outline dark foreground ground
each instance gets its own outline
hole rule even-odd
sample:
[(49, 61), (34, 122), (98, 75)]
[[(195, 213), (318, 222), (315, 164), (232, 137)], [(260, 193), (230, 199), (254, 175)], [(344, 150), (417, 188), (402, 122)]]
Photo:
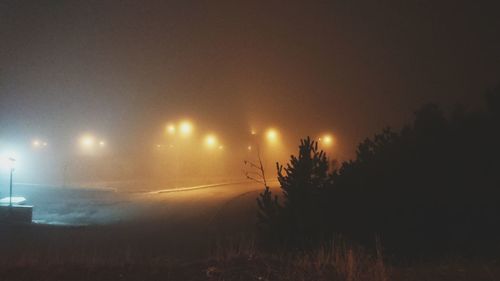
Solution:
[(452, 281), (471, 280), (498, 280), (500, 273), (498, 266), (494, 267), (477, 264), (426, 265), (417, 267), (399, 268), (393, 268), (389, 274), (378, 277), (371, 275), (357, 275), (352, 277), (336, 273), (334, 268), (323, 268), (319, 270), (313, 267), (302, 267), (285, 264), (271, 260), (255, 260), (236, 259), (222, 263), (213, 261), (184, 264), (170, 264), (166, 262), (162, 265), (133, 265), (111, 266), (86, 266), (76, 265), (37, 267), (17, 267), (3, 268), (0, 280), (116, 280), (412, 280), (448, 280)]
[[(261, 251), (251, 238), (240, 236), (240, 238), (230, 237), (219, 240), (203, 236), (207, 233), (167, 235), (162, 228), (153, 235), (153, 231), (142, 226), (127, 235), (118, 235), (122, 231), (126, 231), (128, 227), (121, 226), (114, 228), (89, 229), (85, 227), (72, 229), (57, 227), (48, 229), (26, 230), (16, 230), (16, 239), (9, 235), (17, 244), (30, 236), (38, 235), (38, 243), (28, 243), (23, 247), (3, 246), (2, 258), (0, 262), (0, 280), (37, 280), (41, 281), (82, 280), (208, 280), (347, 280), (385, 281), (396, 280), (448, 280), (452, 281), (471, 280), (500, 280), (500, 262), (493, 260), (464, 260), (456, 257), (428, 262), (419, 262), (403, 265), (394, 265), (382, 257), (367, 254), (357, 248), (333, 248), (319, 249), (311, 252), (294, 254), (286, 253), (272, 253)], [(144, 230), (145, 236), (139, 235)]]
[[(39, 209), (38, 218), (45, 220), (56, 217), (58, 222), (92, 218), (100, 222), (89, 225), (34, 224), (24, 225), (0, 224), (0, 280), (93, 280), (318, 280), (455, 280), (500, 280), (500, 263), (494, 259), (482, 260), (466, 260), (455, 256), (444, 259), (423, 262), (401, 263), (396, 260), (389, 260), (381, 254), (369, 254), (356, 247), (332, 246), (305, 253), (273, 252), (263, 251), (254, 232), (255, 226), (255, 199), (260, 189), (259, 185), (246, 185), (224, 186), (187, 192), (135, 194), (131, 195), (113, 194), (72, 197), (74, 208), (70, 205), (50, 204), (50, 196), (44, 198), (47, 207)], [(105, 220), (120, 214), (120, 220)]]

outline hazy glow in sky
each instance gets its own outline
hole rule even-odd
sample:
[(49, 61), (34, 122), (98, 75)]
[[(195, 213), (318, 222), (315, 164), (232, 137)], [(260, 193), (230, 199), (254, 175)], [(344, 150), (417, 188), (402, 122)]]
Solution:
[[(357, 143), (386, 126), (398, 127), (412, 117), (412, 112), (424, 102), (437, 101), (451, 106), (460, 102), (476, 107), (481, 93), (499, 82), (500, 40), (500, 22), (494, 2), (455, 1), (452, 10), (447, 3), (433, 1), (395, 2), (310, 1), (262, 2), (256, 1), (78, 1), (0, 1), (0, 148), (18, 143), (27, 146), (34, 160), (31, 171), (40, 179), (49, 177), (56, 181), (65, 181), (71, 174), (81, 174), (81, 178), (118, 178), (122, 175), (153, 174), (170, 179), (186, 170), (198, 172), (197, 176), (218, 173), (239, 173), (241, 160), (249, 154), (248, 146), (257, 147), (257, 140), (262, 141), (268, 126), (273, 125), (279, 132), (280, 151), (262, 149), (272, 168), (276, 159), (285, 159), (295, 150), (300, 138), (331, 131), (334, 136), (332, 151), (335, 157), (346, 159), (354, 155)], [(226, 164), (214, 167), (200, 163), (207, 149), (197, 151), (204, 135), (215, 132), (222, 153), (210, 153), (210, 163), (218, 161)], [(79, 151), (75, 147), (82, 132), (93, 132), (96, 150), (83, 161), (75, 159)], [(42, 149), (31, 151), (33, 139), (49, 144)], [(251, 129), (257, 133), (256, 138), (248, 134)], [(191, 123), (180, 123), (188, 116)]]

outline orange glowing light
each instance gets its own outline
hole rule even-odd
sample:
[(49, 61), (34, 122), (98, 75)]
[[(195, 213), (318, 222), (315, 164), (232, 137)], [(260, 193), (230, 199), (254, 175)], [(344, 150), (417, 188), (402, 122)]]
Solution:
[(205, 144), (208, 148), (212, 148), (216, 146), (217, 144), (217, 139), (215, 135), (211, 134), (210, 134), (205, 137)]
[(168, 126), (167, 124), (166, 130), (168, 134), (173, 135), (175, 134), (176, 130), (176, 129), (175, 125), (171, 124), (169, 124)]
[(276, 143), (278, 141), (279, 133), (278, 135), (278, 131), (272, 128), (267, 130), (266, 135), (267, 140), (271, 143)]
[(324, 146), (329, 147), (333, 145), (334, 143), (334, 138), (330, 134), (326, 134), (318, 139), (318, 142)]
[(187, 121), (182, 121), (179, 126), (179, 130), (182, 136), (186, 137), (191, 135), (193, 131), (193, 126), (191, 122)]

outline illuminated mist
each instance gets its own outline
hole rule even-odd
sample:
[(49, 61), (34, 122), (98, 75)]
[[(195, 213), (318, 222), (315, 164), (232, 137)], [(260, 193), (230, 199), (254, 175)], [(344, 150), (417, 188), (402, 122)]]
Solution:
[[(466, 14), (449, 13), (449, 6), (367, 4), (358, 6), (334, 1), (322, 3), (258, 3), (169, 1), (149, 2), (147, 6), (140, 1), (86, 1), (70, 4), (54, 1), (1, 1), (0, 13), (0, 151), (18, 153), (15, 182), (44, 183), (58, 186), (114, 184), (142, 189), (151, 186), (196, 184), (244, 179), (243, 160), (254, 160), (259, 146), (270, 178), (275, 178), (275, 161), (285, 161), (296, 148), (301, 137), (317, 138), (333, 159), (346, 160), (354, 156), (357, 143), (386, 125), (399, 126), (421, 102), (428, 100), (477, 104), (476, 89), (484, 89), (495, 83), (499, 73), (496, 61), (500, 44), (493, 28), (496, 14), (480, 13), (463, 3), (457, 4)], [(431, 22), (418, 21), (418, 14), (446, 17), (437, 30)], [(460, 34), (441, 32), (448, 27), (462, 30)], [(490, 46), (489, 52), (479, 47), (484, 45)], [(408, 39), (408, 30), (417, 35)]]

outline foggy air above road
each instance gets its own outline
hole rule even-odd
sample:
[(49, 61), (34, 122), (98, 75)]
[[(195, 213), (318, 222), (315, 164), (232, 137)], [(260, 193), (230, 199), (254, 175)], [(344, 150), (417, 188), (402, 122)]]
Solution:
[[(155, 174), (155, 170), (167, 171), (174, 162), (193, 172), (213, 168), (235, 177), (241, 177), (241, 162), (248, 157), (247, 147), (253, 146), (250, 131), (257, 130), (263, 142), (265, 131), (274, 128), (279, 132), (282, 144), (278, 155), (264, 155), (272, 171), (276, 160), (286, 159), (296, 147), (298, 138), (308, 135), (316, 139), (331, 133), (336, 139), (330, 157), (345, 160), (354, 157), (356, 143), (385, 125), (400, 126), (402, 120), (408, 120), (417, 106), (424, 101), (479, 104), (475, 89), (486, 90), (494, 86), (499, 72), (498, 59), (499, 40), (494, 27), (497, 18), (492, 9), (480, 9), (471, 3), (454, 3), (459, 13), (453, 13), (446, 4), (416, 2), (408, 5), (370, 4), (361, 6), (333, 1), (314, 4), (274, 2), (270, 3), (221, 1), (216, 3), (184, 1), (178, 2), (150, 1), (147, 5), (141, 1), (87, 1), (70, 4), (54, 1), (2, 1), (0, 8), (0, 143), (2, 150), (17, 149), (26, 156), (18, 165), (28, 165), (33, 178), (58, 184), (91, 176), (102, 181)], [(167, 127), (171, 124), (179, 125), (182, 120), (193, 122), (193, 136), (188, 144), (170, 140)], [(103, 142), (101, 152), (83, 159), (78, 144), (85, 135), (95, 138), (96, 146)], [(224, 147), (225, 153), (207, 155), (201, 148), (206, 137), (211, 134), (215, 137), (211, 141)], [(220, 169), (200, 161), (211, 157), (226, 157)], [(168, 146), (185, 145), (184, 150), (172, 156)], [(421, 22), (417, 15), (426, 14), (428, 20)], [(37, 152), (33, 152), (32, 142), (38, 142)], [(19, 168), (20, 180), (24, 170)]]

